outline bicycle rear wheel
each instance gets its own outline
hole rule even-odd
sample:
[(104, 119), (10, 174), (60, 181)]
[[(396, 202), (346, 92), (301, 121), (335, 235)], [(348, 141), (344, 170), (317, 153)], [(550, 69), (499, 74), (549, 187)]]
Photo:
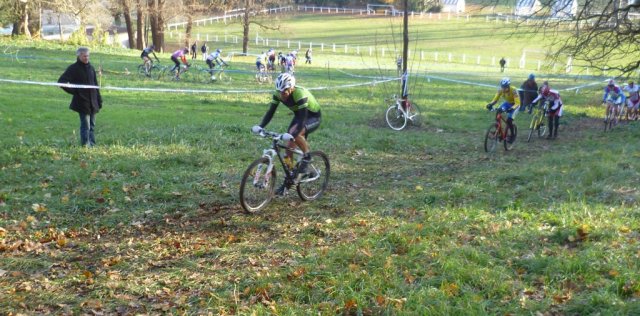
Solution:
[[(517, 133), (517, 127), (515, 123), (512, 123), (514, 128), (514, 132), (513, 135), (508, 127), (506, 127), (506, 131), (505, 133), (507, 136), (503, 143), (506, 151), (513, 149), (514, 146), (516, 141)], [(507, 140), (512, 139), (511, 143)]]
[(262, 157), (252, 162), (244, 173), (241, 181), (239, 195), (241, 205), (246, 213), (252, 213), (256, 212), (267, 206), (273, 197), (273, 195), (276, 179), (276, 170), (272, 169), (270, 173), (266, 173), (269, 163), (268, 158)]
[(307, 201), (314, 200), (322, 196), (322, 195), (327, 188), (330, 174), (330, 164), (327, 155), (320, 151), (309, 152), (311, 160), (307, 170), (307, 174), (302, 177), (296, 187), (298, 194), (302, 200)]
[(407, 122), (407, 118), (402, 111), (397, 105), (393, 104), (386, 110), (385, 117), (386, 121), (390, 128), (394, 130), (402, 130), (406, 126)]
[(497, 128), (496, 124), (492, 124), (487, 130), (486, 135), (485, 133), (484, 146), (485, 152), (494, 152), (497, 146), (497, 144), (499, 140), (499, 132)]
[(204, 83), (208, 83), (212, 82), (215, 77), (213, 76), (212, 75), (210, 70), (208, 69), (202, 69), (201, 71), (200, 69), (199, 80), (200, 82)]

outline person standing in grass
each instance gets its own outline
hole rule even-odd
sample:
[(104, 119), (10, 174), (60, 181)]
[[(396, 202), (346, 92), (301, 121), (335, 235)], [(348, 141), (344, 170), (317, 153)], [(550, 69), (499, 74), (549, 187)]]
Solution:
[(506, 61), (503, 56), (499, 61), (501, 73), (502, 71), (503, 73), (506, 65)]
[[(60, 87), (66, 92), (73, 96), (70, 105), (70, 109), (79, 113), (80, 123), (80, 138), (82, 146), (91, 147), (95, 146), (95, 121), (96, 115), (102, 107), (102, 100), (99, 88), (82, 88)], [(70, 65), (60, 77), (57, 83), (94, 86), (98, 85), (97, 80), (96, 71), (89, 61), (89, 49), (85, 47), (79, 47), (76, 52), (77, 60), (74, 64)]]
[(192, 44), (191, 49), (191, 54), (192, 60), (195, 60), (197, 57), (197, 41), (196, 41)]
[(532, 72), (528, 77), (523, 83), (520, 88), (521, 88), (520, 93), (521, 103), (523, 107), (522, 112), (524, 112), (528, 108), (528, 113), (531, 114), (533, 106), (533, 100), (538, 97), (538, 86), (535, 80), (535, 76)]
[(205, 41), (201, 47), (201, 51), (203, 59), (203, 61), (206, 61), (207, 54), (208, 48), (206, 44), (206, 43)]
[(311, 64), (312, 58), (312, 49), (310, 48), (306, 51), (305, 55), (306, 61), (305, 59), (305, 64)]

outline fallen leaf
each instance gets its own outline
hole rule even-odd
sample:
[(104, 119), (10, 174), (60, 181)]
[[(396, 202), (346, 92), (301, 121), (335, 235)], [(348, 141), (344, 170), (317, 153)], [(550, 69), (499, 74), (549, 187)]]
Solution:
[(43, 204), (36, 203), (32, 204), (32, 209), (36, 212), (43, 212), (47, 211), (46, 205), (44, 204)]

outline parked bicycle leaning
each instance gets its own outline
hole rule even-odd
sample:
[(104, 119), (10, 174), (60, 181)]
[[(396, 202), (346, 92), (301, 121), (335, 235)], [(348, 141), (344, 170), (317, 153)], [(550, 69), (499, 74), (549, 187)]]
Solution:
[(507, 127), (509, 128), (510, 132), (507, 142), (512, 143), (514, 142), (516, 137), (516, 133), (514, 125), (514, 119), (516, 115), (516, 111), (520, 106), (521, 103), (518, 92), (515, 88), (511, 87), (511, 82), (509, 78), (506, 77), (501, 80), (500, 84), (500, 88), (494, 97), (491, 102), (486, 105), (486, 109), (492, 110), (494, 105), (496, 104), (501, 97), (505, 100), (500, 106), (500, 110), (507, 113), (508, 116), (507, 121)]
[[(304, 176), (314, 176), (312, 175), (305, 175), (311, 159), (309, 155), (310, 147), (307, 141), (309, 135), (317, 129), (321, 122), (321, 107), (310, 91), (302, 87), (296, 85), (295, 77), (291, 74), (287, 73), (282, 73), (277, 77), (275, 85), (276, 91), (273, 93), (269, 108), (259, 125), (253, 126), (252, 131), (258, 134), (268, 125), (276, 111), (278, 105), (283, 104), (293, 112), (294, 116), (288, 128), (288, 133), (293, 136), (293, 140), (288, 142), (289, 148), (293, 149), (297, 146), (304, 153), (298, 171), (298, 173)], [(275, 193), (281, 196), (285, 194), (290, 186), (285, 183)], [(293, 164), (292, 150), (290, 150), (287, 157), (288, 163)]]

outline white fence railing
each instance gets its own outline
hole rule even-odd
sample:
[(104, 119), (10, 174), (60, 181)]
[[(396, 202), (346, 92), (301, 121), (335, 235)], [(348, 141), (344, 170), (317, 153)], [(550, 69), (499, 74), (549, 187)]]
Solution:
[[(218, 23), (222, 22), (226, 24), (231, 20), (240, 19), (244, 14), (244, 9), (240, 8), (241, 9), (235, 9), (228, 11), (226, 11), (224, 15), (211, 17), (195, 20), (192, 23), (196, 26), (204, 26), (208, 24)], [(254, 15), (259, 13), (266, 14), (274, 14), (293, 10), (293, 7), (289, 6), (285, 6), (287, 7), (270, 8), (251, 13)], [(175, 22), (173, 23), (167, 23), (167, 29), (169, 32), (172, 28), (176, 30), (181, 27), (184, 28), (189, 22)]]
[[(363, 55), (372, 57), (387, 58), (394, 61), (397, 56), (401, 54), (398, 49), (356, 44), (349, 44), (314, 42), (297, 40), (265, 38), (255, 34), (255, 46), (256, 50), (266, 50), (270, 48), (283, 51), (297, 50), (302, 52), (307, 49), (326, 53)], [(408, 50), (409, 60), (439, 63), (448, 63), (468, 65), (498, 67), (499, 58), (505, 58), (507, 67), (512, 69), (531, 70), (540, 71), (547, 63), (541, 59), (532, 58), (523, 53), (520, 57), (494, 56), (483, 56), (475, 54), (457, 53), (417, 50)], [(358, 14), (367, 15), (373, 10), (329, 7), (299, 6), (295, 10), (304, 12)], [(196, 33), (191, 35), (198, 41), (214, 42), (232, 44), (240, 44), (242, 40), (240, 35), (220, 34), (213, 35)], [(450, 13), (437, 13), (411, 12), (412, 16), (440, 20), (462, 19), (470, 21), (469, 15)], [(244, 9), (237, 9), (223, 16), (213, 17), (193, 21), (197, 25), (205, 25), (209, 23), (218, 22), (240, 17), (243, 13), (234, 13)], [(486, 16), (486, 22), (491, 23), (497, 22), (508, 23), (527, 20), (523, 17), (496, 14), (496, 15)], [(555, 71), (572, 72), (572, 63), (569, 59), (566, 65), (562, 64), (555, 64), (551, 66)], [(262, 10), (263, 13), (270, 14), (294, 10), (292, 6)], [(176, 32), (168, 31), (170, 39), (176, 37), (180, 43), (184, 37), (183, 32)], [(187, 22), (171, 23), (169, 30), (184, 26)], [(391, 10), (385, 10), (384, 14), (391, 14)]]

